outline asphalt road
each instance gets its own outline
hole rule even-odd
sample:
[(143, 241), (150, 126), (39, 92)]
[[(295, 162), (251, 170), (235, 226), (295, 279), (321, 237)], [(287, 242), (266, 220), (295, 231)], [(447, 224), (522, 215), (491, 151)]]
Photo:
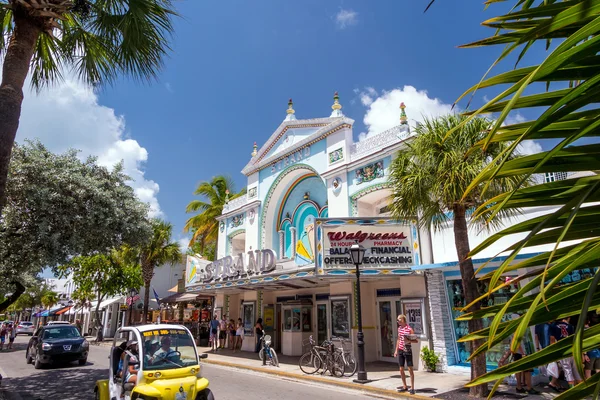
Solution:
[[(20, 400), (89, 400), (94, 398), (93, 388), (96, 380), (105, 378), (107, 374), (109, 346), (91, 346), (87, 366), (79, 367), (77, 363), (47, 367), (38, 371), (25, 362), (25, 351), (29, 336), (18, 336), (12, 351), (4, 351), (0, 353), (0, 373), (4, 376), (0, 390), (10, 393), (9, 399)], [(320, 400), (349, 400), (370, 398), (366, 394), (335, 387), (302, 382), (268, 375), (204, 364), (203, 373), (210, 381), (210, 387), (217, 400), (266, 400), (270, 399), (303, 400), (309, 399)]]

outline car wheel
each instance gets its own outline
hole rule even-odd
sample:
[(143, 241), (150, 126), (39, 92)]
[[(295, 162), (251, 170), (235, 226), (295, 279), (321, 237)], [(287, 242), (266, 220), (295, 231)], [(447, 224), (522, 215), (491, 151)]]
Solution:
[(34, 365), (34, 368), (37, 369), (41, 369), (42, 367), (43, 366), (39, 357), (40, 356), (36, 354)]
[(27, 335), (32, 336), (33, 336), (33, 333), (30, 333)]
[(87, 357), (86, 359), (82, 359), (78, 360), (79, 365), (82, 366), (86, 365), (87, 361)]
[(26, 362), (27, 364), (31, 364), (32, 362), (32, 360), (30, 356), (28, 350), (26, 353)]

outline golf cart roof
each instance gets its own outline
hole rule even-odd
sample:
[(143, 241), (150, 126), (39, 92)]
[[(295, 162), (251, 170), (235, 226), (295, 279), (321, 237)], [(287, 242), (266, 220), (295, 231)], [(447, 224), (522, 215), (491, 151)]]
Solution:
[(181, 325), (167, 324), (145, 324), (147, 325), (143, 325), (132, 327), (142, 332), (151, 331), (161, 329), (159, 330), (168, 329), (180, 329), (185, 328)]

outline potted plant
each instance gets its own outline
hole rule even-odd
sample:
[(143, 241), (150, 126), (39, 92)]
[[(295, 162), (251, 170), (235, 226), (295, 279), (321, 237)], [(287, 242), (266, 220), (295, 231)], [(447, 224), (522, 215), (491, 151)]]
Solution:
[(432, 350), (426, 347), (422, 347), (421, 350), (421, 358), (423, 361), (426, 367), (429, 372), (436, 372), (437, 364), (439, 363), (440, 359), (439, 355), (438, 355)]

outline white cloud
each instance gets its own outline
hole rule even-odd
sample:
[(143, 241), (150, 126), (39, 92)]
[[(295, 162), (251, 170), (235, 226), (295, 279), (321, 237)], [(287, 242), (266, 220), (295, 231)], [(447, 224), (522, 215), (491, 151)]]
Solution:
[(179, 245), (179, 247), (182, 253), (184, 254), (187, 252), (190, 239), (186, 237), (180, 237), (177, 241)]
[(165, 85), (166, 90), (171, 93), (174, 93), (174, 89), (173, 89), (171, 84), (168, 82), (166, 82)]
[(503, 125), (509, 125), (521, 123), (526, 121), (526, 118), (521, 114), (517, 111), (516, 113), (510, 114), (507, 117), (504, 121)]
[(355, 25), (358, 21), (357, 16), (358, 18), (358, 13), (351, 9), (341, 9), (335, 16), (336, 24), (339, 29), (344, 29), (349, 26)]
[(517, 148), (517, 152), (522, 155), (530, 155), (539, 153), (543, 152), (543, 150), (542, 146), (538, 142), (531, 140), (527, 140), (520, 143)]
[(125, 117), (116, 115), (114, 109), (99, 104), (97, 95), (88, 87), (71, 79), (66, 79), (64, 83), (60, 83), (37, 94), (32, 91), (26, 90), (17, 138), (18, 143), (27, 138), (32, 139), (37, 138), (54, 152), (62, 152), (69, 148), (81, 149), (81, 157), (97, 156), (99, 164), (110, 167), (123, 159), (125, 173), (133, 179), (130, 183), (139, 199), (150, 204), (150, 217), (163, 216), (156, 196), (159, 191), (159, 186), (156, 182), (146, 179), (143, 167), (148, 158), (148, 152), (135, 140), (125, 136)]
[(418, 122), (422, 122), (424, 117), (435, 117), (453, 112), (450, 104), (446, 104), (436, 98), (430, 98), (426, 90), (418, 90), (412, 86), (407, 85), (402, 88), (397, 88), (390, 91), (383, 91), (379, 93), (373, 88), (367, 87), (364, 91), (360, 91), (361, 102), (368, 108), (363, 121), (369, 132), (364, 132), (359, 135), (359, 140), (369, 137), (391, 128), (399, 124), (400, 113), (399, 104), (404, 102), (406, 106), (406, 112), (411, 126)]

